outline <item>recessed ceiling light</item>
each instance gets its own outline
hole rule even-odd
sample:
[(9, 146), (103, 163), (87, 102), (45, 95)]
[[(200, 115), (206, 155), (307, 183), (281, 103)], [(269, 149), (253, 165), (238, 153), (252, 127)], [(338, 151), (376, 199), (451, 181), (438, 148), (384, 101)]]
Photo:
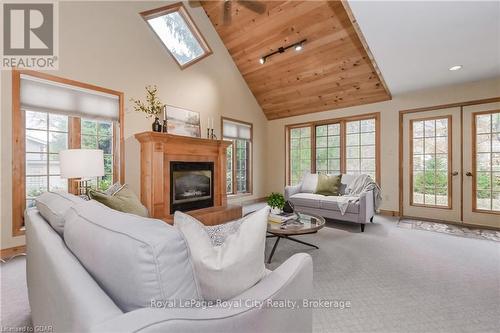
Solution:
[(462, 69), (463, 66), (461, 65), (457, 65), (450, 67), (449, 70), (452, 71), (456, 71)]
[(259, 59), (259, 63), (261, 64), (264, 64), (266, 60), (264, 57), (262, 57)]
[(302, 43), (298, 44), (295, 46), (295, 51), (301, 51), (303, 48)]

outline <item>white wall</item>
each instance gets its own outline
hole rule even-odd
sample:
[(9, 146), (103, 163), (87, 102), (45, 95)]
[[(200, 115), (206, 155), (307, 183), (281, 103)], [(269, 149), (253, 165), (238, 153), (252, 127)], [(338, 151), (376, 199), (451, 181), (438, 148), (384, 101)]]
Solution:
[(285, 125), (310, 121), (322, 120), (367, 113), (381, 112), (381, 184), (383, 199), (380, 209), (395, 211), (399, 211), (398, 167), (398, 144), (399, 114), (400, 110), (480, 99), (500, 96), (500, 78), (492, 80), (488, 80), (399, 95), (388, 101), (366, 105), (340, 109), (276, 120), (268, 122), (268, 139), (270, 143), (267, 148), (267, 192), (276, 191), (282, 191), (285, 183)]
[[(140, 174), (139, 145), (133, 134), (151, 129), (151, 120), (146, 119), (144, 115), (136, 112), (131, 107), (130, 98), (144, 98), (146, 84), (156, 84), (159, 89), (159, 97), (165, 103), (201, 112), (202, 126), (202, 136), (206, 133), (206, 120), (208, 116), (215, 117), (216, 134), (220, 137), (220, 115), (254, 123), (254, 195), (245, 199), (265, 196), (265, 174), (266, 120), (260, 108), (208, 18), (201, 7), (193, 8), (185, 5), (213, 51), (212, 55), (182, 71), (152, 33), (138, 13), (142, 11), (159, 7), (168, 3), (161, 2), (61, 2), (59, 9), (60, 24), (59, 35), (60, 40), (59, 71), (49, 71), (52, 74), (125, 92), (125, 132), (126, 180), (138, 194), (140, 187)], [(1, 214), (1, 249), (24, 244), (24, 237), (11, 237), (12, 219), (12, 178), (11, 159), (12, 155), (11, 106), (11, 71), (2, 71), (1, 76)]]

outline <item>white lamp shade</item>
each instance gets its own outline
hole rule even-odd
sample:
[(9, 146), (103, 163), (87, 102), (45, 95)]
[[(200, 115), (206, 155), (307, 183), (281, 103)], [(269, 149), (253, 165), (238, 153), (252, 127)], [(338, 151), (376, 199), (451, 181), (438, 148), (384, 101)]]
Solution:
[(59, 153), (61, 176), (63, 178), (82, 178), (99, 177), (104, 176), (104, 166), (103, 151), (95, 149), (70, 149), (68, 150), (64, 150)]

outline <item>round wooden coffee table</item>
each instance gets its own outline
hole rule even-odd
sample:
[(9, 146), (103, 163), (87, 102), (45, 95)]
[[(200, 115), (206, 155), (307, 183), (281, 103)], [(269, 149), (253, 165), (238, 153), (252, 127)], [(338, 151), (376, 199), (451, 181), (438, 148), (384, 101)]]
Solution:
[(297, 212), (298, 218), (293, 220), (289, 220), (284, 224), (268, 222), (267, 231), (270, 235), (266, 238), (272, 238), (276, 237), (276, 241), (272, 249), (269, 257), (267, 263), (270, 263), (281, 238), (283, 238), (303, 244), (318, 249), (318, 246), (302, 241), (290, 236), (294, 236), (315, 233), (325, 226), (325, 219), (318, 215), (306, 213), (301, 213)]

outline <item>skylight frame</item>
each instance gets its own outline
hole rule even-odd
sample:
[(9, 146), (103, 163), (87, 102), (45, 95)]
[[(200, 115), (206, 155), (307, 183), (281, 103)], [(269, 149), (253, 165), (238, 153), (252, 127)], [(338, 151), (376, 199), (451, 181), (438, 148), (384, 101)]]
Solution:
[[(213, 53), (210, 47), (198, 28), (182, 2), (169, 5), (146, 11), (139, 13), (161, 44), (182, 70), (192, 65), (205, 58)], [(170, 14), (175, 12), (178, 12), (197, 41), (203, 51), (203, 54), (183, 64), (181, 64), (167, 46), (163, 42), (157, 32), (153, 29), (148, 21), (155, 18)]]

